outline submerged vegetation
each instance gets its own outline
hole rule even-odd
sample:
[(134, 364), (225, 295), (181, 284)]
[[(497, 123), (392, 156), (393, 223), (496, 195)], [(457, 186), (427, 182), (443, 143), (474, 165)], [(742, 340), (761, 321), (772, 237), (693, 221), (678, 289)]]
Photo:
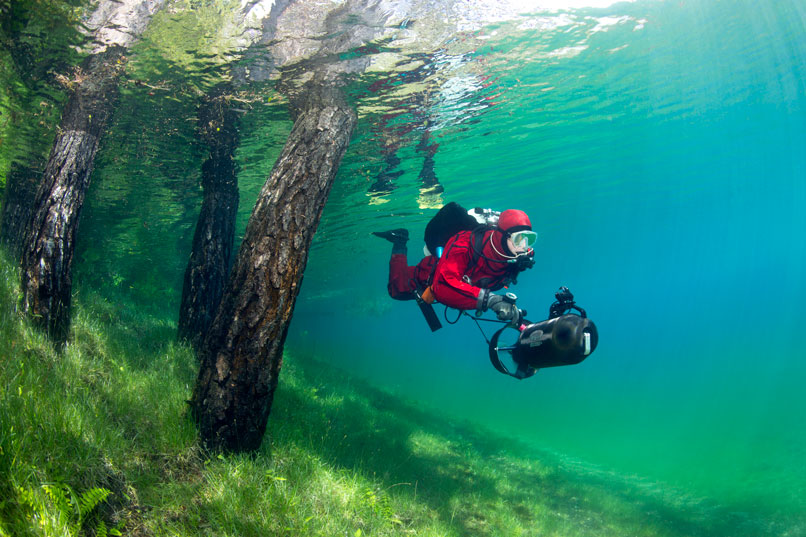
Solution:
[(18, 299), (18, 271), (4, 258), (0, 270), (0, 376), (4, 380), (0, 397), (0, 535), (222, 535), (234, 536), (297, 535), (548, 536), (676, 536), (747, 534), (736, 515), (711, 511), (705, 504), (569, 464), (525, 446), (443, 418), (355, 380), (323, 363), (287, 353), (265, 443), (251, 455), (215, 455), (201, 450), (186, 405), (198, 365), (189, 348), (176, 343), (174, 322), (144, 314), (80, 288), (69, 342), (60, 352), (13, 309)]

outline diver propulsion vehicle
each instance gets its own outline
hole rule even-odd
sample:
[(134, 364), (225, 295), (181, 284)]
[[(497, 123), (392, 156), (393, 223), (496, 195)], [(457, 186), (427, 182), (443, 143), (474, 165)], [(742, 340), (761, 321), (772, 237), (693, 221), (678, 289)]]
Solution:
[[(488, 342), (490, 362), (501, 373), (520, 379), (527, 378), (535, 374), (538, 369), (544, 368), (578, 364), (587, 358), (598, 346), (598, 332), (596, 326), (587, 316), (585, 310), (575, 304), (573, 295), (566, 287), (562, 287), (555, 295), (556, 301), (550, 307), (549, 319), (535, 323), (525, 322), (516, 327), (507, 324), (496, 332)], [(516, 328), (519, 332), (517, 340), (513, 345), (503, 346), (499, 344), (501, 335), (508, 328)], [(509, 370), (501, 359), (501, 353), (509, 353), (516, 367), (515, 372)], [(508, 292), (508, 298), (514, 304), (515, 297)]]

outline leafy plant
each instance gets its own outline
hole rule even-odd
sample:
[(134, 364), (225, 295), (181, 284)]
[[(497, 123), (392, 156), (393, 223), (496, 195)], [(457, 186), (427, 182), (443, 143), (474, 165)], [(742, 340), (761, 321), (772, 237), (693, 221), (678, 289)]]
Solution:
[(402, 524), (399, 518), (394, 512), (390, 498), (384, 491), (377, 491), (368, 487), (364, 492), (363, 497), (365, 503), (375, 514), (391, 524)]
[[(18, 487), (18, 496), (20, 503), (30, 509), (30, 520), (47, 535), (54, 535), (77, 536), (95, 509), (106, 500), (111, 493), (107, 488), (95, 487), (77, 495), (70, 486), (63, 484), (45, 484), (40, 487), (41, 493), (35, 489)], [(95, 534), (99, 536), (122, 536), (120, 529), (116, 527), (109, 529), (103, 521), (99, 521), (95, 529)]]

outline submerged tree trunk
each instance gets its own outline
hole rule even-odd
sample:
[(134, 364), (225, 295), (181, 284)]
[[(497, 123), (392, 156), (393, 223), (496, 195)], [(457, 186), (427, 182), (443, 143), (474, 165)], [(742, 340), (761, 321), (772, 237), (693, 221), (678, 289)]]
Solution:
[(310, 87), (300, 99), (292, 100), (295, 123), (285, 146), (261, 192), (250, 220), (217, 315), (200, 352), (201, 367), (191, 402), (202, 440), (210, 448), (232, 451), (248, 451), (257, 449), (262, 441), (282, 361), (282, 351), (312, 240), (339, 164), (348, 144), (356, 118), (338, 90), (319, 85)]
[(84, 26), (91, 33), (93, 49), (76, 76), (76, 86), (64, 109), (59, 129), (37, 192), (31, 218), (27, 224), (21, 262), (23, 310), (58, 343), (64, 342), (68, 334), (71, 293), (71, 272), (76, 230), (91, 174), (100, 136), (113, 109), (117, 97), (118, 79), (124, 67), (126, 50), (145, 29), (151, 17), (162, 5), (165, 0), (100, 0)]
[(34, 212), (27, 231), (22, 258), (22, 274), (23, 310), (57, 341), (64, 341), (68, 331), (71, 290), (71, 271), (76, 229), (91, 173), (100, 135), (111, 112), (117, 95), (117, 80), (124, 64), (124, 47), (112, 46), (101, 53), (90, 56), (83, 65), (81, 79), (75, 91), (68, 99), (57, 136), (35, 199)]
[(179, 338), (186, 340), (198, 349), (213, 320), (224, 291), (234, 239), (235, 223), (239, 197), (236, 166), (233, 156), (239, 142), (236, 113), (229, 105), (225, 89), (203, 100), (199, 113), (199, 133), (211, 150), (209, 157), (202, 166), (202, 183), (204, 194), (202, 205), (195, 232), (190, 259), (185, 273), (178, 327)]

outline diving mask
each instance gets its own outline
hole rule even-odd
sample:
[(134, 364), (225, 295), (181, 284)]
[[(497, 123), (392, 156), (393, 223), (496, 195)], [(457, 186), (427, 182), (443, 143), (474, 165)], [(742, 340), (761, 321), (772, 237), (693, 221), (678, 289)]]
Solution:
[(509, 238), (514, 246), (518, 249), (524, 249), (531, 248), (535, 243), (537, 239), (537, 233), (532, 231), (527, 230), (523, 230), (512, 233)]

